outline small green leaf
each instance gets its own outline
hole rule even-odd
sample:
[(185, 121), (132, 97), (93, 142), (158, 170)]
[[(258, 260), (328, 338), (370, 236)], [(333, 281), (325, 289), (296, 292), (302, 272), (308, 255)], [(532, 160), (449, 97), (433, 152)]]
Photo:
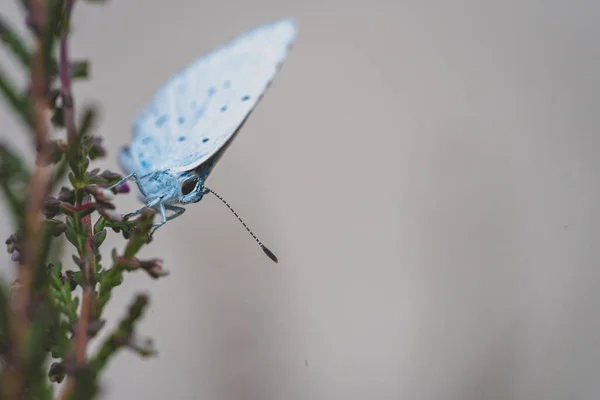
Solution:
[[(78, 185), (78, 181), (73, 172), (69, 172), (68, 174), (68, 178), (70, 182), (73, 187), (77, 187)], [(70, 160), (69, 158), (69, 162), (70, 164)]]
[(57, 220), (51, 219), (44, 221), (45, 229), (47, 229), (48, 233), (55, 237), (59, 236), (67, 230), (67, 226), (64, 222)]
[(0, 38), (7, 48), (12, 51), (15, 56), (23, 66), (28, 69), (30, 65), (30, 53), (26, 46), (24, 42), (15, 31), (1, 15), (0, 18)]
[(27, 345), (27, 349), (25, 353), (27, 356), (23, 368), (23, 373), (28, 379), (29, 398), (42, 399), (47, 399), (51, 398), (51, 388), (50, 384), (46, 378), (46, 361), (48, 354), (49, 347), (47, 342), (49, 330), (58, 322), (58, 314), (48, 301), (43, 301), (38, 304), (37, 316), (33, 319), (28, 335), (24, 341)]
[[(58, 164), (51, 182), (52, 191), (61, 183), (68, 170), (68, 163), (64, 156)], [(73, 204), (74, 202), (74, 197), (72, 201), (67, 201), (68, 203)], [(60, 199), (60, 194), (59, 197)], [(62, 200), (65, 201), (67, 200)]]
[(75, 387), (72, 399), (90, 399), (95, 398), (96, 394), (99, 390), (97, 379), (97, 374), (95, 370), (89, 365), (85, 365), (80, 367), (75, 368), (73, 375), (75, 379)]
[(76, 264), (81, 270), (84, 266), (85, 265), (83, 260), (75, 255), (72, 255), (72, 258), (75, 264)]
[(74, 246), (79, 250), (80, 249), (79, 244), (79, 238), (73, 222), (72, 223), (73, 219), (69, 216), (67, 216), (67, 229), (65, 233), (67, 240)]
[(77, 62), (73, 62), (71, 65), (71, 77), (74, 79), (81, 79), (88, 78), (89, 76), (89, 62), (87, 61), (81, 61)]
[(62, 263), (57, 263), (53, 264), (50, 264), (51, 273), (58, 276), (62, 273)]
[(25, 211), (25, 200), (26, 190), (29, 178), (29, 172), (26, 166), (19, 156), (13, 152), (5, 145), (0, 145), (0, 187), (11, 209), (12, 214), (15, 218), (15, 223), (18, 227), (22, 225)]
[(98, 113), (96, 109), (88, 107), (83, 110), (83, 115), (80, 122), (78, 131), (82, 141), (86, 137), (90, 136), (89, 133), (92, 127), (93, 128), (98, 116)]
[(45, 63), (48, 67), (48, 72), (54, 76), (58, 75), (58, 64), (54, 56), (56, 40), (60, 34), (60, 25), (63, 18), (63, 12), (65, 4), (64, 0), (59, 0), (55, 1), (47, 1), (48, 9), (48, 33), (45, 38), (43, 51)]
[(18, 93), (17, 89), (13, 85), (4, 72), (0, 68), (0, 91), (10, 107), (19, 115), (27, 127), (33, 129), (33, 122), (31, 116), (31, 112), (29, 100), (24, 96)]
[(150, 242), (151, 238), (150, 233), (152, 229), (152, 224), (155, 213), (152, 209), (147, 208), (142, 211), (141, 215), (137, 220), (135, 229), (134, 229), (126, 247), (124, 254), (124, 258), (131, 258), (135, 256), (142, 246)]
[(79, 297), (74, 297), (76, 298), (73, 298), (71, 303), (71, 307), (74, 313), (76, 314), (79, 306)]
[(106, 220), (104, 217), (100, 216), (94, 225), (93, 231), (95, 235), (96, 234), (101, 231), (105, 229), (106, 224)]
[(107, 231), (108, 230), (104, 229), (92, 237), (95, 243), (95, 248), (98, 249), (102, 244), (106, 238), (107, 236)]

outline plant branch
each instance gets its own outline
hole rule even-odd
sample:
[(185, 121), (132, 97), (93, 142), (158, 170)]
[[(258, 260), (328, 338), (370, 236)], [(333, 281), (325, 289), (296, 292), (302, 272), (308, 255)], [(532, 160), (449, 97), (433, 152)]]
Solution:
[(37, 157), (36, 166), (30, 178), (24, 225), (25, 231), (24, 255), (19, 264), (17, 277), (18, 289), (12, 298), (11, 311), (10, 332), (12, 344), (12, 350), (9, 356), (14, 372), (6, 375), (6, 379), (3, 384), (7, 398), (22, 396), (25, 392), (25, 377), (19, 375), (25, 362), (26, 354), (25, 350), (29, 329), (30, 307), (32, 286), (39, 262), (42, 225), (40, 216), (50, 185), (49, 175), (44, 166), (48, 164), (51, 154), (48, 138), (48, 128), (45, 118), (45, 113), (48, 108), (47, 96), (47, 87), (48, 81), (44, 65), (44, 56), (43, 52), (46, 27), (44, 0), (31, 0), (30, 7), (31, 18), (38, 32), (36, 47), (31, 60), (31, 101), (34, 131), (36, 136)]
[[(72, 38), (71, 19), (76, 0), (18, 0), (26, 12), (24, 21), (33, 37), (32, 47), (0, 15), (0, 45), (8, 49), (31, 78), (26, 91), (22, 91), (0, 68), (0, 97), (4, 98), (14, 114), (22, 118), (34, 143), (35, 166), (27, 168), (21, 158), (6, 145), (0, 145), (0, 191), (4, 193), (15, 221), (15, 230), (5, 242), (11, 260), (16, 263), (15, 279), (9, 290), (0, 281), (0, 400), (19, 400), (27, 398), (49, 400), (55, 397), (66, 400), (95, 398), (99, 391), (99, 376), (114, 355), (126, 348), (144, 357), (157, 354), (151, 339), (137, 334), (135, 327), (148, 303), (147, 295), (138, 295), (125, 317), (96, 354), (90, 354), (89, 344), (105, 325), (102, 315), (114, 289), (122, 283), (124, 272), (143, 270), (155, 280), (168, 275), (160, 258), (140, 260), (136, 255), (142, 247), (150, 243), (154, 211), (146, 210), (133, 220), (123, 217), (113, 203), (115, 195), (129, 192), (128, 184), (112, 190), (107, 188), (122, 178), (120, 174), (98, 168), (89, 170), (90, 163), (107, 155), (101, 137), (93, 133), (94, 108), (76, 110), (83, 117), (77, 122), (72, 87), (78, 79), (88, 79), (89, 60), (72, 60), (69, 45)], [(111, 230), (128, 240), (122, 255), (113, 248), (111, 268), (103, 268), (100, 247)], [(63, 270), (62, 238), (75, 248), (71, 258), (79, 270)], [(54, 394), (51, 382), (58, 383), (66, 383), (60, 393)], [(52, 126), (61, 130), (65, 138), (53, 138)], [(60, 179), (68, 174), (69, 185), (59, 188)], [(80, 297), (75, 294), (78, 285), (82, 290)], [(98, 213), (100, 218), (92, 218), (92, 213)]]
[(105, 341), (99, 349), (96, 355), (91, 361), (92, 368), (96, 373), (103, 369), (109, 361), (121, 347), (128, 346), (139, 353), (145, 356), (150, 356), (156, 353), (151, 342), (147, 343), (143, 343), (143, 347), (135, 342), (135, 326), (143, 314), (148, 304), (149, 300), (146, 295), (138, 294), (130, 306), (127, 314), (120, 322), (118, 326), (112, 334), (107, 337)]
[[(75, 368), (85, 365), (88, 339), (88, 333), (92, 303), (93, 277), (96, 265), (95, 256), (91, 243), (93, 234), (91, 215), (89, 214), (82, 218), (83, 229), (86, 233), (86, 240), (84, 253), (79, 255), (84, 262), (82, 269), (82, 293), (81, 312), (75, 334)], [(74, 103), (71, 88), (71, 65), (69, 57), (69, 40), (70, 20), (75, 0), (66, 0), (63, 24), (59, 47), (59, 67), (65, 124), (69, 146), (79, 146), (78, 135), (75, 122)], [(68, 399), (75, 389), (75, 375), (70, 374), (61, 398)], [(91, 202), (88, 194), (81, 198), (81, 205)]]

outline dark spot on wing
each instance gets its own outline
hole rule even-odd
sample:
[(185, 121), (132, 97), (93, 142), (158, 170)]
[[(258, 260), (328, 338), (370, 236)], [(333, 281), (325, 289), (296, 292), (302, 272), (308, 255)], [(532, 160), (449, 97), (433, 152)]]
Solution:
[(184, 123), (185, 121), (184, 117), (182, 116), (181, 115), (178, 119), (178, 122), (180, 125)]
[(216, 92), (216, 88), (214, 87), (210, 87), (208, 91), (209, 95), (214, 95)]
[(230, 80), (226, 80), (224, 83), (224, 87), (226, 88), (230, 88), (231, 86), (231, 82)]
[(144, 160), (141, 162), (141, 166), (146, 169), (150, 167), (150, 163), (148, 161)]
[(246, 95), (242, 97), (241, 100), (242, 101), (244, 102), (249, 100), (250, 98), (250, 96), (248, 95)]
[(227, 105), (223, 105), (225, 106), (222, 106), (220, 110), (222, 111), (220, 112), (223, 112), (227, 110)]
[(178, 139), (179, 142), (182, 142), (186, 140), (186, 137), (184, 136), (180, 136)]
[(166, 115), (162, 115), (162, 116), (158, 118), (155, 122), (156, 127), (160, 127), (168, 120), (168, 116)]
[(142, 143), (145, 144), (149, 144), (152, 140), (152, 138), (148, 137), (146, 137), (142, 139)]
[(209, 141), (209, 138), (203, 138), (202, 142), (205, 143)]

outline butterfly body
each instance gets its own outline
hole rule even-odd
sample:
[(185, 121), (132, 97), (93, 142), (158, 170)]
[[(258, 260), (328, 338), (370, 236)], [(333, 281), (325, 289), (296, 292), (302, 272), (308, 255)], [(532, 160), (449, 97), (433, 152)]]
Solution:
[[(160, 225), (182, 213), (184, 209), (178, 206), (200, 201), (205, 194), (211, 191), (203, 185), (211, 171), (258, 103), (287, 56), (289, 49), (297, 36), (297, 28), (294, 19), (285, 19), (260, 26), (203, 56), (175, 75), (156, 93), (151, 104), (134, 119), (132, 142), (121, 150), (118, 157), (121, 167), (128, 175), (114, 186), (118, 186), (128, 179), (133, 179), (139, 188), (139, 197), (147, 206), (156, 209), (161, 215)], [(175, 211), (174, 216), (166, 217), (166, 210)]]
[[(143, 176), (139, 179), (140, 183), (144, 190), (145, 194), (140, 193), (140, 197), (146, 204), (154, 200), (160, 198), (162, 203), (172, 205), (181, 204), (183, 205), (198, 202), (202, 197), (203, 180), (201, 181), (195, 171), (179, 172), (172, 172), (167, 170), (165, 171), (156, 171)], [(186, 189), (186, 181), (188, 186), (193, 183), (192, 189)]]

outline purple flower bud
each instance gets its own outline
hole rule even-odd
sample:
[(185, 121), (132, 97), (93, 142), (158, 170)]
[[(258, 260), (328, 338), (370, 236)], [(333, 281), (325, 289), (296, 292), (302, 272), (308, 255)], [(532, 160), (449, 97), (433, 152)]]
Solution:
[(60, 207), (62, 202), (59, 200), (52, 197), (50, 197), (44, 202), (44, 206), (42, 211), (46, 218), (53, 218), (61, 212)]
[(104, 170), (100, 175), (102, 178), (109, 182), (117, 181), (118, 180), (122, 178), (122, 175), (113, 172), (109, 170)]
[(65, 187), (62, 187), (60, 191), (58, 196), (58, 200), (73, 205), (75, 201), (74, 191)]
[(87, 185), (84, 187), (85, 191), (89, 193), (94, 196), (97, 200), (104, 201), (110, 201), (114, 200), (115, 197), (113, 193), (109, 190), (105, 188), (103, 188), (97, 185), (91, 184), (93, 185)]
[(64, 275), (64, 279), (69, 282), (70, 286), (72, 291), (75, 290), (78, 284), (77, 281), (76, 281), (72, 270), (67, 270)]
[(12, 234), (6, 241), (7, 249), (7, 253), (11, 254), (15, 251), (19, 251), (21, 247), (19, 243), (20, 239), (16, 234)]
[(89, 152), (89, 154), (90, 158), (94, 159), (102, 157), (105, 157), (107, 153), (106, 148), (103, 146), (101, 137), (93, 137), (91, 146)]
[(121, 194), (125, 194), (130, 192), (130, 187), (128, 183), (126, 182), (125, 182), (117, 188), (117, 193)]
[(163, 268), (163, 260), (157, 259), (153, 259), (146, 261), (140, 261), (140, 267), (145, 270), (154, 278), (158, 278), (163, 277), (169, 275), (169, 271)]
[(94, 337), (104, 326), (106, 322), (106, 320), (102, 319), (96, 319), (98, 320), (90, 321), (87, 329), (87, 333), (90, 337)]
[(11, 254), (11, 260), (14, 262), (18, 262), (20, 258), (20, 254), (18, 250), (14, 249)]

